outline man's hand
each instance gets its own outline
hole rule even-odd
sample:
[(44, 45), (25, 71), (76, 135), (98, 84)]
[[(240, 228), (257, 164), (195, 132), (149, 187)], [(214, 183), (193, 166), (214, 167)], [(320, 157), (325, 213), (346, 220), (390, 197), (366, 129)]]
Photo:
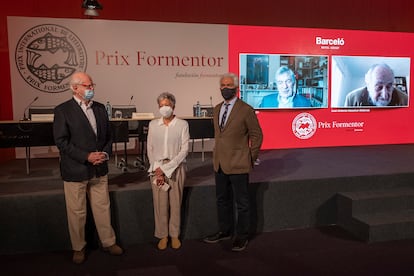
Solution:
[(90, 152), (88, 156), (88, 161), (94, 165), (98, 165), (101, 164), (106, 161), (106, 154), (102, 152)]

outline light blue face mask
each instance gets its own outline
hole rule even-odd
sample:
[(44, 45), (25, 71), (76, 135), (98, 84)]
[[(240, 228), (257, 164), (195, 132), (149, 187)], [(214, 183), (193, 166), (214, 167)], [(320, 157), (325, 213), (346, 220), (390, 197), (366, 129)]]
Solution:
[(84, 99), (87, 100), (91, 100), (94, 96), (94, 90), (88, 89), (86, 91), (85, 89)]

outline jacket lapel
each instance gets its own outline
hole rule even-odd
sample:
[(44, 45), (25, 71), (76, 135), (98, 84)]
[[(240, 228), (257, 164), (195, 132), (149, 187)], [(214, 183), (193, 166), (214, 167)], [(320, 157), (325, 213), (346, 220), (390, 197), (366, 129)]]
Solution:
[[(76, 102), (73, 98), (74, 108), (76, 109), (80, 119), (83, 123), (83, 124), (87, 125), (92, 133), (95, 134), (91, 125), (84, 111), (83, 111), (81, 106), (79, 106), (78, 102)], [(97, 123), (98, 121), (97, 115), (100, 112), (95, 112), (95, 108), (93, 103), (92, 105), (92, 109), (94, 113)], [(99, 133), (99, 125), (97, 125), (97, 133)]]

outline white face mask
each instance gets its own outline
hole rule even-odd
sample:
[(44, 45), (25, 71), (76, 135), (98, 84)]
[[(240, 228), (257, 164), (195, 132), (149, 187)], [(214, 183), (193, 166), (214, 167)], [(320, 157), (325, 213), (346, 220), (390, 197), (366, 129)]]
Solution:
[(171, 117), (172, 113), (173, 113), (173, 109), (169, 106), (163, 106), (161, 107), (160, 107), (159, 111), (162, 116), (162, 117), (167, 118)]

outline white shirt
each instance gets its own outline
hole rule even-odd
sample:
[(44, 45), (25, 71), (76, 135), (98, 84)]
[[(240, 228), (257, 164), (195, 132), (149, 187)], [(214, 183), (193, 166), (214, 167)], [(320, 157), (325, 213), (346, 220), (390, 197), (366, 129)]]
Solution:
[[(147, 152), (150, 165), (148, 172), (154, 172), (159, 167), (169, 179), (175, 170), (185, 159), (188, 154), (189, 146), (189, 138), (190, 140), (188, 122), (182, 119), (176, 117), (167, 125), (165, 125), (162, 118), (152, 120), (149, 125), (147, 143)], [(170, 159), (168, 163), (163, 164), (163, 160)]]
[(287, 101), (283, 99), (281, 98), (283, 97), (278, 96), (278, 104), (279, 102), (278, 107), (281, 108), (292, 108), (293, 106), (293, 100), (294, 96), (292, 96), (288, 97)]
[(93, 101), (90, 101), (87, 105), (83, 102), (74, 96), (73, 98), (78, 102), (81, 108), (85, 114), (89, 121), (91, 126), (97, 136), (97, 125), (95, 116), (93, 111), (92, 108)]

